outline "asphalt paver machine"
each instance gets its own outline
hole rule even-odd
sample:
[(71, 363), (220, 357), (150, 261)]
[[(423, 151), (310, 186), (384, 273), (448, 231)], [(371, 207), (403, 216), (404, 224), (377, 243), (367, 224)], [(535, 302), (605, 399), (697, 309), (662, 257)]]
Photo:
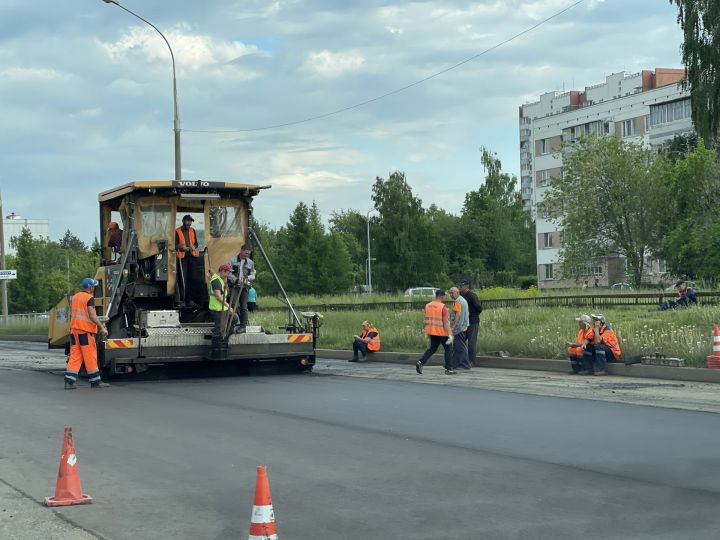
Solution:
[[(101, 193), (99, 199), (102, 260), (94, 278), (99, 282), (94, 294), (97, 314), (106, 324), (109, 334), (105, 340), (98, 339), (98, 361), (105, 376), (117, 373), (137, 373), (147, 370), (150, 365), (197, 361), (220, 362), (226, 361), (287, 363), (299, 370), (310, 370), (315, 362), (315, 353), (322, 317), (314, 312), (297, 312), (292, 305), (259, 239), (251, 227), (252, 201), (266, 186), (199, 180), (181, 181), (135, 181)], [(287, 323), (274, 332), (250, 323), (243, 333), (234, 333), (232, 325), (223, 328), (220, 336), (213, 339), (211, 316), (208, 311), (208, 286), (211, 275), (222, 264), (231, 261), (245, 244), (250, 244), (263, 258), (277, 284), (288, 312)], [(197, 259), (188, 275), (181, 275), (181, 265), (177, 264), (175, 230), (185, 213), (193, 216), (199, 246)], [(65, 298), (51, 311), (48, 343), (50, 348), (69, 348), (69, 298)], [(110, 241), (110, 222), (117, 223), (122, 232), (121, 240)], [(188, 284), (189, 297), (179, 300), (179, 282), (184, 279)], [(231, 303), (237, 304), (240, 288), (230, 285)]]

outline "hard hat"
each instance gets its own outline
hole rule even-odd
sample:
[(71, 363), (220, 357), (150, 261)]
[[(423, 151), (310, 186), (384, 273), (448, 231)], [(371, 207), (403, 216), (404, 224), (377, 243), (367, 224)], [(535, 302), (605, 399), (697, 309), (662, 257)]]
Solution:
[(82, 284), (82, 289), (86, 289), (90, 287), (96, 287), (99, 283), (98, 281), (93, 279), (94, 278), (87, 277), (83, 279)]

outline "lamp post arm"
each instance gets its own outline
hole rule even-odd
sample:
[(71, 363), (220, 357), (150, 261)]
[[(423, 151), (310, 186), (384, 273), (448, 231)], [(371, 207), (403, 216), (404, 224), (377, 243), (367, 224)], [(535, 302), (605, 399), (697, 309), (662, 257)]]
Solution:
[(125, 7), (115, 0), (102, 0), (106, 3), (113, 4), (150, 26), (159, 34), (166, 44), (170, 53), (171, 57), (173, 77), (173, 94), (174, 116), (175, 156), (175, 180), (182, 180), (181, 169), (181, 156), (180, 133), (179, 108), (178, 105), (176, 75), (176, 67), (174, 55), (172, 48), (169, 42), (162, 32), (151, 22)]

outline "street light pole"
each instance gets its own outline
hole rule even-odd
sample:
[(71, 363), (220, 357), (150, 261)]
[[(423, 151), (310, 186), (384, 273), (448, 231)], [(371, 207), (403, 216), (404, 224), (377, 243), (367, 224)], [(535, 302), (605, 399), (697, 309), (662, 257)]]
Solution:
[(123, 6), (116, 0), (103, 0), (103, 2), (110, 4), (114, 4), (128, 13), (152, 27), (162, 38), (168, 47), (171, 56), (173, 76), (173, 92), (174, 114), (174, 135), (175, 157), (175, 180), (178, 181), (182, 179), (181, 166), (181, 143), (180, 126), (177, 94), (176, 73), (175, 58), (171, 47), (168, 41), (162, 32), (152, 23)]
[[(5, 253), (4, 230), (4, 217), (2, 207), (2, 196), (0, 192), (0, 270), (5, 270)], [(7, 280), (0, 280), (0, 284), (2, 300), (2, 315), (8, 316), (8, 313)]]
[(370, 209), (366, 214), (367, 232), (367, 254), (368, 252), (367, 261), (367, 284), (368, 294), (372, 294), (372, 286), (371, 263), (372, 260), (371, 255), (370, 230), (369, 216), (371, 212), (375, 211), (374, 209)]

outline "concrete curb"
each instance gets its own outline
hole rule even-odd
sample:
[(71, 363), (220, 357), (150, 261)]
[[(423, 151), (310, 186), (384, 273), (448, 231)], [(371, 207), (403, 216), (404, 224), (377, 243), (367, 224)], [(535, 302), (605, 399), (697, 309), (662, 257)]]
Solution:
[[(720, 383), (720, 370), (715, 370), (704, 368), (649, 366), (638, 364), (627, 366), (623, 364), (610, 363), (607, 370), (610, 375), (628, 377), (672, 380), (694, 382)], [(567, 360), (508, 357), (476, 356), (476, 366), (492, 368), (545, 371), (567, 373), (570, 366)], [(378, 352), (371, 355), (370, 361), (413, 365), (420, 357), (422, 353), (394, 352)], [(352, 356), (352, 351), (346, 350), (317, 349), (316, 354), (318, 358), (330, 358), (344, 360), (349, 360)], [(435, 362), (441, 361), (441, 355), (436, 355)]]
[(46, 335), (0, 335), (0, 341), (17, 341), (38, 342), (42, 342), (47, 343), (48, 339)]

